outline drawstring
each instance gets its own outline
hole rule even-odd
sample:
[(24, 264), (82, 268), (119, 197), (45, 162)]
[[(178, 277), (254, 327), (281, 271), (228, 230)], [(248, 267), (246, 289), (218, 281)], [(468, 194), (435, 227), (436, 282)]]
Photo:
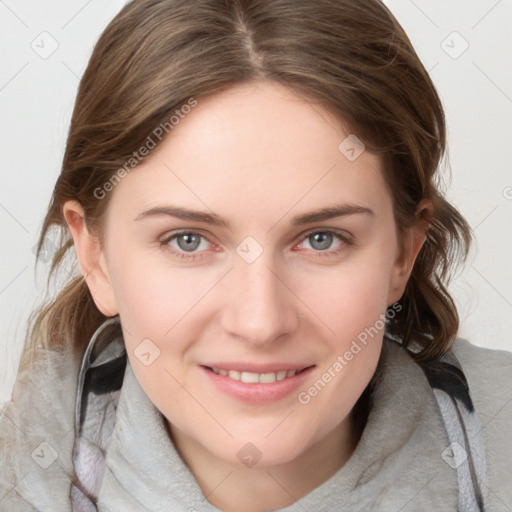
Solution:
[(105, 332), (105, 330), (112, 326), (120, 326), (120, 320), (118, 316), (108, 319), (101, 324), (94, 333), (90, 340), (83, 356), (78, 376), (78, 383), (75, 407), (75, 437), (79, 437), (81, 429), (81, 419), (82, 397), (85, 378), (87, 372), (89, 368), (97, 366), (104, 361), (98, 359), (101, 353), (101, 349), (105, 347), (95, 346), (98, 340), (109, 343), (112, 339), (109, 337), (100, 338)]
[[(79, 371), (75, 410), (75, 439), (73, 449), (73, 465), (74, 471), (70, 494), (73, 512), (95, 512), (97, 495), (101, 486), (105, 469), (105, 459), (115, 422), (116, 410), (127, 362), (127, 356), (122, 335), (120, 331), (120, 321), (118, 316), (107, 320), (99, 326), (91, 338), (82, 359)], [(101, 425), (100, 431), (96, 426)]]

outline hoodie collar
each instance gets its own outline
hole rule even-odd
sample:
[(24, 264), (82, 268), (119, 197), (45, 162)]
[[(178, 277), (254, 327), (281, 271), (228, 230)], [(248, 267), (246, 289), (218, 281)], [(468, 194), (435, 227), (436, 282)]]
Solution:
[[(398, 510), (409, 504), (409, 510), (440, 509), (458, 501), (456, 474), (440, 457), (448, 441), (434, 396), (422, 370), (402, 347), (390, 340), (384, 339), (380, 364), (381, 371), (375, 390), (367, 423), (357, 447), (349, 461), (324, 483), (291, 505), (280, 510), (284, 512), (302, 512), (306, 510), (335, 510), (347, 507), (351, 510)], [(122, 512), (178, 510), (218, 511), (204, 496), (195, 478), (176, 450), (166, 428), (164, 416), (154, 405), (139, 384), (128, 359), (126, 366), (110, 448), (107, 452), (104, 479), (98, 499), (100, 508)]]

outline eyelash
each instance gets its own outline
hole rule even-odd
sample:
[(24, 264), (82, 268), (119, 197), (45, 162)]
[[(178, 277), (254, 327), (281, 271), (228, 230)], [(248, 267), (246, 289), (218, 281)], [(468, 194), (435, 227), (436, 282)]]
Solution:
[[(339, 238), (342, 242), (337, 249), (320, 251), (322, 250), (312, 250), (316, 253), (315, 257), (329, 257), (339, 255), (353, 245), (354, 243), (352, 239), (346, 235), (343, 235), (336, 231), (330, 230), (323, 230), (315, 229), (301, 235), (300, 241), (304, 241), (313, 234), (329, 234)], [(170, 246), (169, 243), (173, 240), (182, 235), (197, 235), (206, 240), (213, 245), (207, 237), (196, 231), (183, 230), (171, 234), (160, 241), (160, 245), (164, 250), (168, 250), (175, 256), (184, 260), (196, 260), (204, 256), (198, 256), (202, 251), (194, 253), (180, 252)]]

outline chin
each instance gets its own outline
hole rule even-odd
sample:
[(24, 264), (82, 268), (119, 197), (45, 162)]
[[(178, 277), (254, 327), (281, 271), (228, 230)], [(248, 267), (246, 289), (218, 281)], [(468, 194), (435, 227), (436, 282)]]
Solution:
[(266, 437), (261, 434), (261, 429), (258, 434), (253, 435), (249, 432), (245, 432), (244, 435), (231, 439), (223, 445), (220, 441), (214, 444), (210, 442), (205, 447), (217, 457), (233, 465), (250, 468), (255, 466), (259, 468), (275, 466), (289, 463), (298, 457), (307, 450), (312, 443), (306, 443), (303, 437), (303, 433), (297, 433), (297, 435), (290, 435), (290, 430), (286, 429), (279, 433), (275, 432)]

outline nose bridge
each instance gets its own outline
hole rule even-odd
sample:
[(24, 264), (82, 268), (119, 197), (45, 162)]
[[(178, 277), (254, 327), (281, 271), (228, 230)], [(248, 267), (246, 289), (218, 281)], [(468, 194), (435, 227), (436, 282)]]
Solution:
[(293, 295), (281, 281), (287, 281), (273, 262), (271, 253), (265, 251), (254, 260), (249, 262), (242, 257), (235, 259), (234, 267), (230, 275), (229, 291), (224, 302), (223, 321), (223, 328), (232, 335), (252, 345), (264, 346), (281, 336), (292, 331), (295, 327), (298, 318), (293, 299)]

